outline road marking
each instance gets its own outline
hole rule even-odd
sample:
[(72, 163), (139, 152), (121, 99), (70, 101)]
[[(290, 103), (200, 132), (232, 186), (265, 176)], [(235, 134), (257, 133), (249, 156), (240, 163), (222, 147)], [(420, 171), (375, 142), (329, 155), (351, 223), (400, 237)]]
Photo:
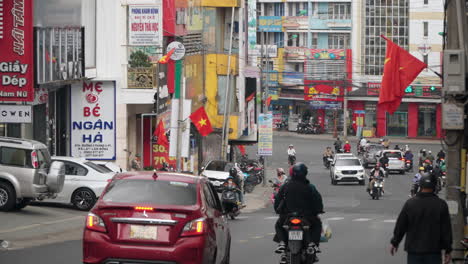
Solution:
[(238, 243), (246, 243), (249, 241), (247, 240), (239, 240)]
[(235, 218), (237, 219), (241, 219), (239, 220), (243, 219), (247, 219), (250, 217), (244, 216), (239, 216), (237, 217)]
[(343, 217), (333, 217), (325, 219), (327, 221), (336, 221), (346, 219)]
[(264, 220), (276, 220), (280, 217), (276, 216), (271, 216), (269, 217), (265, 217)]
[(269, 233), (266, 235), (276, 235), (276, 233)]
[(386, 219), (388, 220), (384, 220), (383, 222), (388, 223), (396, 223), (396, 220), (394, 219)]
[(356, 219), (351, 220), (354, 222), (364, 222), (372, 220), (373, 219), (367, 218), (358, 218)]
[(260, 239), (265, 237), (263, 236), (254, 236), (250, 238), (254, 239)]
[(18, 231), (28, 229), (34, 228), (39, 226), (48, 225), (64, 222), (67, 222), (72, 220), (83, 219), (84, 222), (84, 216), (76, 216), (69, 218), (56, 220), (54, 221), (43, 222), (38, 224), (27, 225), (5, 230), (0, 230), (0, 234), (9, 233)]

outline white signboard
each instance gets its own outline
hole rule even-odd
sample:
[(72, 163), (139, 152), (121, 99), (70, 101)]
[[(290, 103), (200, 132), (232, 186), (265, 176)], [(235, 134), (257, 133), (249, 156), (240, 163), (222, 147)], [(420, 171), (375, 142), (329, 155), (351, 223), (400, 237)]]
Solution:
[[(183, 120), (186, 120), (181, 124), (186, 128), (182, 130), (181, 145), (181, 157), (185, 157), (185, 158), (189, 157), (190, 139), (190, 121), (189, 117), (191, 112), (191, 99), (185, 99), (183, 106)], [(169, 157), (177, 157), (177, 131), (178, 125), (179, 103), (179, 99), (173, 99), (171, 105), (170, 135), (170, 139), (169, 140), (170, 144), (169, 149)]]
[(27, 105), (0, 105), (0, 123), (31, 123), (32, 121), (32, 107)]
[(72, 85), (71, 94), (71, 153), (72, 157), (83, 157), (87, 159), (100, 160), (115, 160), (116, 156), (116, 148), (115, 98), (115, 82), (109, 81), (88, 81)]
[(150, 45), (154, 45), (158, 47), (162, 46), (163, 31), (162, 24), (162, 9), (160, 4), (158, 5), (154, 5), (142, 6), (138, 5), (134, 6), (129, 6), (129, 16), (128, 20), (129, 28), (129, 45), (144, 46)]
[(174, 53), (172, 54), (170, 58), (175, 61), (179, 60), (183, 58), (185, 54), (185, 48), (183, 44), (179, 42), (175, 41), (173, 42), (171, 42), (167, 47), (167, 52), (168, 52), (173, 49), (175, 49)]
[[(263, 52), (264, 56), (268, 56), (270, 58), (276, 58), (277, 56), (277, 45), (264, 45), (263, 48), (264, 49)], [(262, 49), (262, 45), (255, 45), (253, 50), (250, 50), (250, 51), (249, 55), (253, 56), (257, 56), (260, 57), (261, 55)]]

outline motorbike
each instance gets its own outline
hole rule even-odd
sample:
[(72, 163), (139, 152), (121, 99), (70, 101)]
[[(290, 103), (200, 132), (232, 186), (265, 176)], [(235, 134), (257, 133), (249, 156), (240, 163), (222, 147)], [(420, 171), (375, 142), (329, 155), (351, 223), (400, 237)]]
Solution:
[(270, 200), (273, 204), (274, 202), (274, 200), (277, 193), (278, 193), (281, 186), (279, 184), (275, 183), (271, 180), (269, 180), (269, 183), (271, 183), (271, 187), (273, 188), (273, 191), (270, 197)]
[(308, 236), (304, 233), (308, 232), (311, 227), (311, 225), (307, 219), (303, 217), (296, 213), (292, 213), (287, 219), (283, 226), (283, 228), (287, 231), (288, 235), (288, 241), (287, 246), (285, 251), (287, 259), (287, 264), (310, 264), (314, 263), (318, 261), (317, 256), (319, 252), (318, 248), (314, 246), (309, 246), (310, 241), (308, 241)]
[(383, 185), (384, 180), (379, 178), (375, 180), (374, 181), (374, 182), (371, 189), (369, 193), (371, 196), (373, 200), (379, 200), (382, 195)]
[(332, 156), (328, 156), (323, 160), (325, 168), (329, 169), (332, 162), (333, 162), (333, 158)]
[(296, 161), (296, 156), (294, 155), (288, 155), (288, 162), (290, 165), (294, 165)]
[(464, 237), (464, 239), (460, 241), (461, 244), (464, 248), (464, 259), (463, 259), (465, 264), (468, 263), (468, 237)]
[(235, 187), (224, 187), (224, 188), (221, 195), (221, 200), (223, 207), (226, 211), (230, 218), (233, 220), (240, 214), (240, 203), (239, 196), (237, 192)]
[(414, 197), (419, 191), (419, 184), (417, 183), (413, 183), (413, 184), (410, 191), (411, 193), (410, 192), (410, 197)]
[(244, 172), (244, 191), (248, 193), (254, 192), (253, 191), (256, 185), (260, 184), (263, 180), (261, 173), (263, 172), (260, 172), (248, 173)]
[(405, 171), (408, 172), (413, 170), (413, 161), (408, 159), (405, 162)]

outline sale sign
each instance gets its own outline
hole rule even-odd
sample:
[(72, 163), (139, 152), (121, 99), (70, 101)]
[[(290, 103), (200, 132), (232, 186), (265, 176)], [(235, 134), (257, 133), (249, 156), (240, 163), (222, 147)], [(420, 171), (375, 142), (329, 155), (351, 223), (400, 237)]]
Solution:
[(25, 101), (30, 102), (34, 101), (34, 71), (33, 64), (34, 60), (33, 55), (33, 1), (29, 0), (0, 0), (0, 49), (1, 53), (0, 60), (0, 101)]
[(169, 157), (168, 147), (167, 149), (164, 145), (153, 144), (153, 167), (156, 169), (161, 169), (163, 165), (163, 163), (167, 163), (170, 167), (176, 168), (176, 158), (174, 157)]

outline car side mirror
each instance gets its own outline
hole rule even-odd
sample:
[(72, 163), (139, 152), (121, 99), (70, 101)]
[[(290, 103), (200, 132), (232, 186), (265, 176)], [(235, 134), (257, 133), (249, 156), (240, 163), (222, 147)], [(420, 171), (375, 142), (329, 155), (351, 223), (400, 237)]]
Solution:
[(202, 172), (205, 168), (203, 165), (201, 168)]

